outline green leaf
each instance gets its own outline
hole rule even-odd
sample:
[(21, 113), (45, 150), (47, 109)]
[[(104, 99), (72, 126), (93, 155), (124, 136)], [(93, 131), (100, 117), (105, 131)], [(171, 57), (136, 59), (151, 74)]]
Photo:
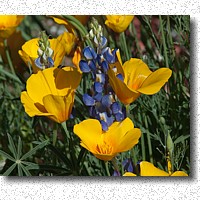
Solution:
[(17, 152), (17, 159), (21, 159), (20, 158), (22, 154), (22, 142), (20, 136), (18, 139)]
[(11, 156), (5, 152), (1, 150), (0, 149), (0, 154), (7, 159), (11, 160), (11, 161), (15, 162), (15, 159)]
[(23, 164), (18, 163), (17, 165), (18, 171), (18, 176), (23, 176), (23, 174), (21, 166)]
[(0, 172), (2, 170), (6, 163), (5, 160), (0, 160)]
[(53, 130), (53, 145), (55, 146), (57, 139), (57, 130)]
[(25, 169), (27, 168), (23, 165), (21, 165), (22, 170), (23, 170), (27, 177), (28, 176), (32, 176), (30, 172), (29, 173), (28, 169)]
[(3, 176), (7, 176), (11, 174), (10, 173), (13, 171), (17, 164), (16, 163), (12, 163), (14, 164), (10, 166), (6, 171), (7, 172), (4, 172)]
[(49, 142), (49, 140), (46, 140), (44, 141), (40, 144), (38, 145), (28, 152), (21, 157), (21, 160), (23, 160), (31, 156), (38, 150), (42, 148), (48, 144)]
[(71, 168), (72, 168), (72, 164), (70, 160), (68, 159), (66, 155), (65, 155), (52, 145), (50, 144), (46, 147), (49, 148), (60, 160), (64, 161), (62, 162), (64, 163)]
[(77, 162), (78, 164), (79, 166), (79, 164), (83, 159), (84, 158), (85, 158), (87, 151), (86, 149), (82, 147), (80, 153), (79, 153)]
[(7, 134), (8, 136), (9, 144), (9, 148), (13, 155), (16, 160), (17, 158), (17, 151), (12, 138), (9, 134)]
[(176, 144), (185, 140), (191, 136), (189, 135), (187, 135), (185, 136), (182, 135), (178, 137), (174, 142), (174, 144)]
[(25, 161), (22, 161), (22, 164), (27, 165), (26, 168), (27, 170), (34, 169), (39, 169), (39, 165), (38, 164)]

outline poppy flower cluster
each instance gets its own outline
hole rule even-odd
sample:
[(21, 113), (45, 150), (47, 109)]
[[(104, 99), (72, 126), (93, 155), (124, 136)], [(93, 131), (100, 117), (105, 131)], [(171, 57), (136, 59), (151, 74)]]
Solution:
[[(148, 94), (152, 94), (157, 93), (171, 75), (171, 70), (167, 69), (160, 69), (155, 72), (151, 72), (148, 67), (143, 61), (133, 58), (126, 62), (122, 65), (120, 54), (118, 49), (111, 50), (107, 45), (107, 38), (103, 36), (102, 28), (97, 21), (93, 20), (92, 28), (89, 35), (92, 40), (96, 50), (93, 47), (87, 46), (83, 49), (83, 59), (80, 60), (79, 65), (80, 71), (76, 68), (70, 67), (56, 68), (60, 65), (63, 58), (72, 48), (74, 40), (71, 36), (71, 33), (64, 33), (56, 39), (49, 39), (43, 34), (40, 40), (38, 38), (30, 40), (24, 45), (19, 53), (25, 62), (31, 64), (36, 74), (31, 76), (27, 82), (27, 91), (22, 92), (21, 99), (26, 111), (30, 116), (41, 115), (46, 116), (59, 123), (65, 122), (69, 118), (74, 102), (74, 92), (80, 81), (81, 73), (91, 73), (93, 84), (89, 89), (90, 93), (83, 94), (83, 102), (89, 109), (91, 119), (87, 119), (74, 126), (74, 133), (80, 137), (81, 141), (81, 145), (90, 151), (98, 158), (106, 161), (110, 160), (120, 152), (127, 151), (137, 144), (141, 134), (140, 129), (134, 127), (133, 121), (126, 117), (125, 107), (121, 104), (131, 104), (141, 93)], [(68, 38), (72, 39), (67, 45), (63, 45)], [(105, 23), (112, 28), (113, 26), (111, 22), (106, 21)], [(122, 23), (120, 18), (113, 20)], [(130, 16), (127, 24), (133, 19)], [(53, 19), (60, 22), (58, 18)], [(108, 16), (108, 20), (112, 19)]]

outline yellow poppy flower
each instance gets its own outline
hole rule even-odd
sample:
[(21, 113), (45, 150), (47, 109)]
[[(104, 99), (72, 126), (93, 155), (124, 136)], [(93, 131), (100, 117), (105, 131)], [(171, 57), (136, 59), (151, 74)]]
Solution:
[[(168, 68), (161, 68), (153, 72), (149, 69), (147, 65), (141, 60), (140, 59), (132, 58), (128, 61), (125, 62), (122, 67), (121, 60), (119, 54), (119, 52), (117, 52), (117, 56), (119, 61), (114, 64), (111, 64), (109, 69), (108, 71), (109, 81), (112, 87), (120, 101), (125, 104), (129, 104), (131, 103), (139, 97), (142, 92), (142, 94), (151, 95), (157, 93), (161, 88), (168, 80), (173, 72)], [(124, 79), (122, 80), (117, 77), (118, 73), (122, 75)], [(114, 65), (116, 67), (117, 73), (113, 70)]]
[(74, 126), (74, 132), (81, 140), (81, 146), (82, 146), (92, 153), (96, 157), (99, 159), (106, 161), (110, 160), (118, 154), (118, 153), (126, 151), (130, 149), (135, 145), (138, 143), (138, 139), (140, 138), (141, 134), (141, 133), (140, 129), (136, 128), (134, 128), (134, 124), (128, 117), (121, 122), (115, 122), (111, 125), (107, 131), (102, 131), (102, 127), (99, 121), (95, 119), (89, 119), (85, 120), (78, 124)]
[(10, 37), (17, 27), (21, 22), (23, 20), (24, 16), (18, 15), (0, 15), (0, 38), (4, 38), (5, 39), (9, 37)]
[(80, 21), (83, 25), (86, 25), (90, 17), (89, 15), (74, 15), (74, 17)]
[[(57, 67), (61, 64), (65, 55), (70, 53), (75, 43), (75, 37), (73, 34), (66, 32), (63, 33), (56, 38), (54, 39), (49, 39), (51, 49), (54, 51), (53, 56), (52, 58), (54, 62), (54, 66)], [(38, 42), (39, 38), (35, 38), (28, 41), (22, 46), (22, 50), (19, 50), (18, 52), (21, 57), (27, 65), (27, 66), (31, 65), (34, 73), (36, 73), (41, 70), (35, 64), (35, 59), (38, 58), (38, 54), (37, 52), (39, 47), (38, 46)]]
[(135, 176), (137, 175), (131, 172), (124, 172), (126, 173), (122, 176)]
[[(142, 161), (141, 163), (140, 161), (140, 176), (188, 176), (185, 172), (181, 171), (177, 171), (171, 174), (171, 175), (168, 173), (160, 169), (155, 167), (153, 164), (146, 161)], [(126, 172), (123, 176), (135, 176), (135, 174), (130, 172)]]
[(126, 30), (133, 19), (135, 17), (132, 15), (106, 15), (107, 20), (106, 18), (105, 24), (115, 32), (118, 33), (124, 32)]
[[(65, 51), (68, 56), (74, 47), (76, 42), (76, 40), (77, 39), (74, 34), (68, 32), (64, 32), (64, 33), (60, 35), (57, 39), (59, 41), (60, 41), (65, 48)], [(55, 49), (57, 47), (53, 47), (53, 46), (51, 47)], [(55, 42), (54, 45), (57, 45)]]
[[(58, 24), (64, 25), (67, 30), (71, 33), (75, 34), (74, 27), (65, 19), (61, 16), (49, 16)], [(90, 16), (86, 15), (74, 15), (74, 17), (80, 21), (83, 25), (87, 25), (86, 24), (88, 21)]]
[(52, 67), (52, 68), (45, 69), (42, 71), (40, 71), (36, 74), (32, 74), (29, 79), (28, 78), (26, 88), (28, 90), (21, 93), (21, 101), (23, 104), (26, 112), (30, 117), (37, 116), (46, 116), (55, 121), (61, 123), (65, 121), (69, 118), (72, 108), (74, 101), (74, 91), (78, 86), (80, 82), (81, 78), (81, 74), (77, 70), (76, 68), (72, 67), (65, 67), (61, 69), (60, 68)]

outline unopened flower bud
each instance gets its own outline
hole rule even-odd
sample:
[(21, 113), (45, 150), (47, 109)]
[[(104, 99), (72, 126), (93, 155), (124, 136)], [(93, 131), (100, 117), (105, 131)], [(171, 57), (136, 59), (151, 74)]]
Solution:
[(174, 149), (174, 144), (171, 137), (170, 133), (168, 131), (167, 140), (167, 150), (169, 151), (170, 155), (171, 157)]

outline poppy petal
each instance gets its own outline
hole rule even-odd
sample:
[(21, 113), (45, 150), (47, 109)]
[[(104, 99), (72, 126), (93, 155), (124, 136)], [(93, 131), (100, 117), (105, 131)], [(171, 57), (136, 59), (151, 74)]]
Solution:
[(37, 104), (36, 105), (32, 99), (31, 99), (27, 93), (27, 91), (26, 93), (25, 91), (21, 93), (21, 101), (24, 106), (25, 110), (25, 111), (30, 117), (44, 115), (42, 116), (47, 116), (52, 114), (47, 113), (46, 109), (41, 105)]
[(74, 132), (81, 140), (81, 145), (83, 146), (87, 149), (93, 153), (94, 152), (96, 152), (96, 142), (101, 135), (102, 133), (102, 127), (99, 121), (95, 119), (87, 119), (74, 126)]
[[(62, 45), (64, 48), (65, 49), (65, 54), (69, 55), (74, 46), (75, 46), (75, 41), (76, 41), (76, 38), (74, 34), (65, 31), (63, 34), (61, 34), (57, 37), (57, 41), (63, 44)], [(58, 52), (56, 49), (58, 49), (59, 47), (58, 43), (55, 44), (58, 45), (58, 46), (55, 46), (56, 47), (56, 49), (55, 48), (53, 48), (53, 46), (50, 47), (55, 50), (54, 51)], [(59, 50), (60, 50), (60, 49)]]
[(111, 69), (108, 70), (109, 82), (112, 87), (112, 88), (115, 92), (120, 101), (125, 104), (129, 104), (135, 100), (140, 94), (140, 93), (127, 87), (127, 85), (117, 77), (116, 76), (113, 70)]
[(130, 172), (126, 172), (126, 174), (125, 172), (123, 176), (136, 176), (136, 174)]
[(68, 94), (69, 90), (74, 90), (79, 86), (81, 79), (82, 75), (77, 68), (68, 66), (67, 66), (60, 69), (56, 69), (56, 71), (54, 71), (54, 75), (52, 75), (56, 77), (55, 84), (55, 86), (57, 91), (60, 96), (66, 96), (64, 95)]
[(150, 95), (153, 94), (157, 93), (161, 88), (168, 80), (170, 77), (172, 73), (172, 71), (168, 68), (160, 68), (148, 76), (145, 80), (142, 85), (137, 91), (139, 91), (141, 93)]
[(74, 95), (73, 93), (66, 96), (62, 96), (48, 95), (43, 98), (43, 103), (45, 108), (48, 112), (54, 116), (55, 116), (54, 120), (59, 123), (61, 123), (69, 119), (72, 110), (74, 99)]
[(49, 39), (50, 45), (50, 47), (53, 51), (54, 52), (52, 58), (54, 62), (54, 66), (57, 67), (61, 64), (62, 64), (63, 59), (65, 55), (67, 52), (65, 50), (65, 46), (63, 44), (64, 42), (62, 41), (61, 43), (61, 39), (64, 40), (64, 38), (63, 34), (61, 35), (57, 38), (51, 39)]
[(185, 172), (181, 171), (177, 171), (175, 172), (170, 176), (188, 176)]
[[(134, 125), (131, 119), (127, 118), (125, 119), (121, 122), (115, 122), (109, 127), (108, 134), (106, 134), (106, 140), (111, 141), (109, 142), (113, 145), (111, 146), (115, 146), (115, 149), (118, 149), (120, 142), (121, 144), (121, 140), (125, 140), (122, 138), (124, 138), (128, 131), (134, 129)], [(116, 151), (120, 152), (118, 150)], [(125, 145), (126, 147), (126, 144)]]
[[(55, 68), (50, 68), (42, 71), (38, 71), (38, 73), (36, 74), (32, 74), (28, 80), (27, 81), (27, 86), (26, 86), (28, 94), (33, 101), (36, 102), (37, 102), (43, 105), (43, 100), (42, 102), (43, 97), (49, 94), (53, 94), (56, 95), (58, 94), (55, 85), (55, 78), (53, 75)], [(59, 70), (58, 68), (57, 70)]]
[(136, 128), (129, 130), (124, 136), (119, 139), (119, 146), (117, 146), (117, 150), (116, 151), (120, 152), (124, 152), (129, 150), (138, 143), (139, 138), (141, 137), (141, 133), (140, 129)]
[(169, 174), (168, 173), (164, 171), (159, 169), (160, 168), (156, 168), (153, 164), (146, 161), (142, 161), (141, 163), (140, 161), (140, 175), (143, 176), (169, 176)]
[(123, 66), (124, 72), (125, 74), (124, 81), (130, 89), (134, 90), (138, 90), (138, 88), (140, 88), (145, 79), (152, 73), (148, 67), (141, 59), (131, 58), (130, 60), (125, 62)]

